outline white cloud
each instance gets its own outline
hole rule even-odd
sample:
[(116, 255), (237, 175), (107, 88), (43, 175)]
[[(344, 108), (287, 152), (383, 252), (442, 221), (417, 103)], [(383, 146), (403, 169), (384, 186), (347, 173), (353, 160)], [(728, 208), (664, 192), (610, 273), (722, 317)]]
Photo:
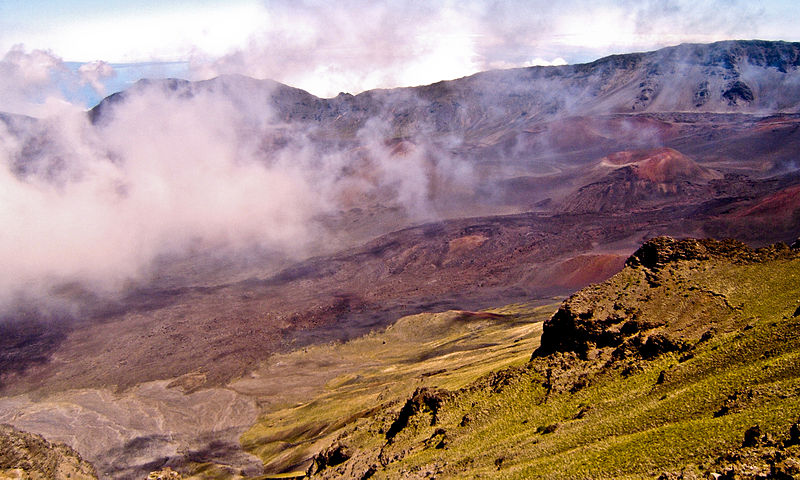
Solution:
[(303, 170), (278, 158), (269, 169), (252, 154), (251, 145), (237, 135), (237, 113), (227, 101), (213, 96), (198, 96), (189, 101), (150, 91), (147, 96), (133, 99), (117, 110), (115, 119), (99, 130), (90, 125), (84, 111), (59, 112), (33, 125), (18, 139), (0, 131), (0, 223), (4, 224), (0, 240), (0, 253), (5, 273), (0, 280), (1, 301), (20, 288), (43, 287), (71, 280), (86, 282), (103, 291), (116, 291), (129, 279), (138, 277), (158, 255), (183, 253), (193, 246), (238, 248), (248, 245), (260, 245), (292, 255), (300, 252), (313, 237), (310, 216), (322, 210)]
[(547, 60), (541, 57), (537, 57), (525, 63), (525, 66), (560, 66), (567, 65), (568, 62), (562, 57), (558, 57), (551, 60)]
[(96, 61), (81, 65), (78, 69), (78, 73), (82, 84), (88, 84), (100, 95), (105, 95), (106, 89), (103, 80), (114, 77), (116, 73), (111, 65), (103, 61)]
[[(190, 96), (174, 92), (158, 83), (137, 87), (96, 125), (91, 125), (85, 112), (66, 103), (64, 108), (51, 108), (40, 121), (16, 124), (17, 134), (10, 134), (0, 120), (0, 262), (5, 270), (0, 279), (0, 308), (18, 292), (48, 296), (50, 287), (74, 280), (104, 294), (121, 291), (130, 280), (147, 279), (153, 261), (164, 256), (179, 256), (199, 250), (245, 255), (253, 249), (272, 252), (284, 258), (299, 258), (338, 246), (347, 232), (329, 231), (320, 220), (352, 207), (366, 207), (377, 202), (402, 209), (401, 217), (418, 221), (436, 218), (431, 193), (466, 184), (474, 179), (467, 165), (420, 141), (405, 146), (399, 159), (384, 142), (390, 135), (381, 121), (371, 121), (357, 133), (361, 148), (318, 146), (303, 128), (287, 130), (282, 118), (271, 118), (269, 85), (234, 77), (193, 89)], [(270, 138), (278, 138), (281, 148), (269, 147)]]
[(342, 91), (357, 93), (367, 89), (403, 85), (417, 85), (470, 74), (480, 70), (482, 63), (476, 49), (476, 23), (461, 8), (430, 6), (423, 4), (393, 5), (390, 9), (386, 4), (351, 1), (344, 2), (270, 2), (270, 21), (258, 34), (254, 35), (246, 48), (217, 59), (199, 52), (193, 59), (194, 70), (198, 78), (208, 78), (223, 73), (239, 73), (259, 78), (272, 78), (309, 91), (320, 96), (333, 96)]
[(273, 78), (327, 97), (342, 91), (356, 93), (370, 88), (414, 85), (458, 77), (489, 68), (505, 68), (550, 62), (561, 57), (570, 63), (590, 61), (608, 54), (652, 49), (684, 42), (706, 42), (734, 38), (800, 40), (795, 20), (800, 14), (800, 3), (783, 0), (748, 2), (740, 0), (712, 0), (704, 3), (688, 0), (607, 0), (593, 3), (585, 0), (507, 0), (498, 2), (481, 0), (415, 2), (351, 0), (328, 2), (317, 0), (251, 0), (162, 3), (147, 0), (138, 8), (98, 9), (101, 13), (83, 11), (64, 18), (54, 15), (40, 21), (38, 31), (31, 25), (16, 26), (11, 20), (1, 21), (0, 49), (22, 41), (31, 49), (59, 48), (54, 52), (69, 60), (104, 60), (110, 62), (137, 62), (153, 60), (191, 60), (196, 78), (207, 78), (219, 73), (239, 72), (261, 78)]
[(35, 116), (41, 116), (53, 108), (62, 108), (66, 102), (63, 98), (58, 87), (58, 77), (69, 77), (69, 71), (64, 65), (60, 58), (48, 51), (38, 50), (28, 52), (21, 46), (14, 46), (0, 61), (0, 111)]
[[(196, 50), (212, 56), (219, 56), (246, 45), (249, 38), (270, 21), (268, 13), (263, 5), (255, 1), (239, 1), (210, 4), (185, 5), (180, 9), (171, 8), (167, 3), (136, 9), (129, 9), (117, 15), (112, 10), (101, 14), (90, 12), (79, 18), (73, 16), (49, 19), (45, 28), (32, 31), (20, 28), (19, 37), (13, 43), (24, 43), (28, 49), (51, 49), (63, 58), (76, 61), (103, 60), (109, 62), (131, 62), (157, 60), (165, 61), (186, 59)], [(0, 47), (9, 49), (8, 38), (8, 33), (0, 38)]]

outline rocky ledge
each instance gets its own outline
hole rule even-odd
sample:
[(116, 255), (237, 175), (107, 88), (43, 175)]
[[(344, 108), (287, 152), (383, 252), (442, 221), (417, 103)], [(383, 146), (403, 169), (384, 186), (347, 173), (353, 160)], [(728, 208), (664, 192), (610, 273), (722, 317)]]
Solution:
[(97, 480), (95, 468), (83, 459), (75, 450), (63, 444), (49, 442), (39, 435), (31, 434), (17, 430), (7, 425), (0, 425), (0, 479), (59, 480)]
[[(648, 322), (642, 321), (638, 306), (648, 304), (658, 288), (660, 297), (667, 297), (671, 286), (678, 287), (681, 280), (675, 273), (681, 262), (718, 260), (736, 264), (764, 262), (784, 258), (793, 258), (800, 255), (800, 240), (790, 247), (780, 243), (756, 249), (736, 240), (690, 239), (678, 239), (664, 236), (654, 238), (645, 243), (628, 258), (623, 271), (602, 284), (591, 286), (569, 297), (551, 318), (544, 323), (540, 346), (533, 356), (543, 356), (558, 352), (573, 352), (584, 358), (600, 349), (611, 347), (611, 354), (617, 357), (635, 355), (645, 358), (669, 351), (679, 351), (687, 348), (687, 341), (698, 341), (707, 329), (700, 325), (695, 326), (698, 334), (691, 338), (674, 336), (666, 321), (653, 319), (651, 314)], [(692, 294), (710, 305), (716, 305), (721, 312), (736, 309), (723, 294), (692, 288)], [(692, 275), (688, 269), (683, 278)]]

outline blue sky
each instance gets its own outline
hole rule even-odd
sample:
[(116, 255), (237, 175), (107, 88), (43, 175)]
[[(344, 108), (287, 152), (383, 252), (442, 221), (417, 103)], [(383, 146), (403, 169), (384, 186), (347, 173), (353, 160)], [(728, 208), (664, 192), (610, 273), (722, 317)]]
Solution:
[[(628, 0), (494, 1), (470, 0), (392, 1), (342, 0), (336, 2), (313, 0), (198, 0), (194, 1), (118, 0), (0, 0), (0, 56), (13, 48), (27, 53), (40, 49), (65, 62), (109, 62), (115, 73), (98, 78), (107, 87), (96, 95), (108, 94), (141, 76), (180, 76), (192, 79), (207, 78), (224, 73), (240, 73), (260, 78), (272, 78), (326, 97), (342, 91), (356, 93), (369, 88), (414, 85), (467, 75), (481, 70), (540, 64), (587, 62), (608, 54), (652, 49), (684, 42), (706, 42), (735, 38), (800, 41), (800, 3), (793, 0), (750, 1), (728, 0)], [(172, 62), (164, 69), (153, 68), (154, 62)]]

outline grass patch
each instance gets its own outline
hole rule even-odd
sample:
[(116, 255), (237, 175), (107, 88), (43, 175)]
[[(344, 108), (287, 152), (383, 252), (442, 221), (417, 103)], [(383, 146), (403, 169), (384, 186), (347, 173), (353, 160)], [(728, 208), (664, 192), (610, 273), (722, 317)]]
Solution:
[[(386, 465), (372, 473), (372, 479), (433, 475), (437, 478), (654, 478), (669, 471), (709, 472), (726, 452), (741, 448), (745, 430), (755, 425), (779, 442), (787, 438), (789, 426), (800, 418), (800, 319), (793, 316), (800, 298), (800, 260), (775, 260), (757, 264), (685, 261), (667, 266), (656, 281), (643, 281), (643, 272), (629, 269), (602, 285), (588, 290), (595, 309), (623, 312), (644, 321), (660, 320), (659, 330), (682, 338), (694, 347), (688, 352), (667, 353), (648, 361), (624, 358), (594, 371), (573, 391), (547, 392), (542, 369), (533, 363), (526, 367), (519, 357), (496, 358), (472, 359), (447, 370), (451, 378), (432, 376), (424, 385), (452, 390), (472, 377), (480, 379), (446, 396), (441, 408), (435, 414), (421, 410), (389, 443), (383, 435), (399, 407), (385, 409), (346, 426), (337, 441), (355, 452), (343, 466), (321, 472), (322, 478), (350, 477), (382, 459)], [(559, 354), (538, 362), (560, 375), (576, 376), (590, 361)], [(503, 341), (496, 337), (492, 352), (502, 351)], [(497, 374), (496, 363), (514, 368)], [(420, 365), (404, 364), (405, 374)], [(528, 345), (536, 345), (535, 339), (522, 335)], [(427, 340), (446, 346), (451, 340)], [(487, 336), (502, 335), (499, 331), (488, 329)], [(484, 338), (481, 330), (471, 341)]]
[[(552, 314), (557, 305), (537, 306), (518, 304), (483, 312), (447, 312), (404, 317), (388, 328), (345, 343), (321, 345), (274, 357), (269, 365), (254, 374), (258, 377), (271, 376), (277, 372), (293, 379), (302, 378), (304, 383), (296, 396), (290, 391), (280, 393), (280, 403), (271, 407), (241, 438), (244, 449), (262, 458), (268, 472), (282, 472), (303, 468), (308, 465), (310, 457), (332, 442), (345, 428), (369, 422), (379, 407), (397, 407), (417, 388), (431, 386), (456, 390), (491, 372), (505, 368), (525, 365), (540, 339), (542, 322)], [(246, 391), (250, 382), (244, 379), (233, 385)]]

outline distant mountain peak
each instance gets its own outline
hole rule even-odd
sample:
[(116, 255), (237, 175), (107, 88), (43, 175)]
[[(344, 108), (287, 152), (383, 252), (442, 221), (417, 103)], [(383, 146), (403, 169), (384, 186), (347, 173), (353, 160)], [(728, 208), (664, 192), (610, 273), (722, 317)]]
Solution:
[[(320, 99), (307, 92), (270, 80), (257, 80), (239, 75), (226, 75), (198, 82), (170, 79), (162, 81), (167, 90), (201, 89), (218, 91), (235, 102), (258, 105), (258, 101), (241, 98), (244, 94), (255, 98), (270, 97), (264, 108), (276, 110), (279, 118), (295, 122), (310, 122), (341, 127), (336, 120), (346, 113), (350, 115), (346, 128), (363, 125), (368, 118), (379, 116), (414, 126), (424, 122), (426, 130), (433, 124), (438, 131), (459, 131), (488, 123), (501, 124), (517, 118), (542, 119), (565, 115), (652, 112), (779, 112), (800, 113), (800, 90), (785, 88), (790, 78), (800, 78), (800, 43), (747, 40), (733, 40), (706, 44), (683, 44), (649, 52), (611, 55), (586, 64), (487, 71), (459, 79), (417, 87), (372, 90), (355, 95), (341, 94), (331, 99)], [(94, 120), (114, 98), (112, 94), (91, 111)], [(152, 86), (154, 81), (140, 81), (116, 100), (135, 92), (143, 86)]]

